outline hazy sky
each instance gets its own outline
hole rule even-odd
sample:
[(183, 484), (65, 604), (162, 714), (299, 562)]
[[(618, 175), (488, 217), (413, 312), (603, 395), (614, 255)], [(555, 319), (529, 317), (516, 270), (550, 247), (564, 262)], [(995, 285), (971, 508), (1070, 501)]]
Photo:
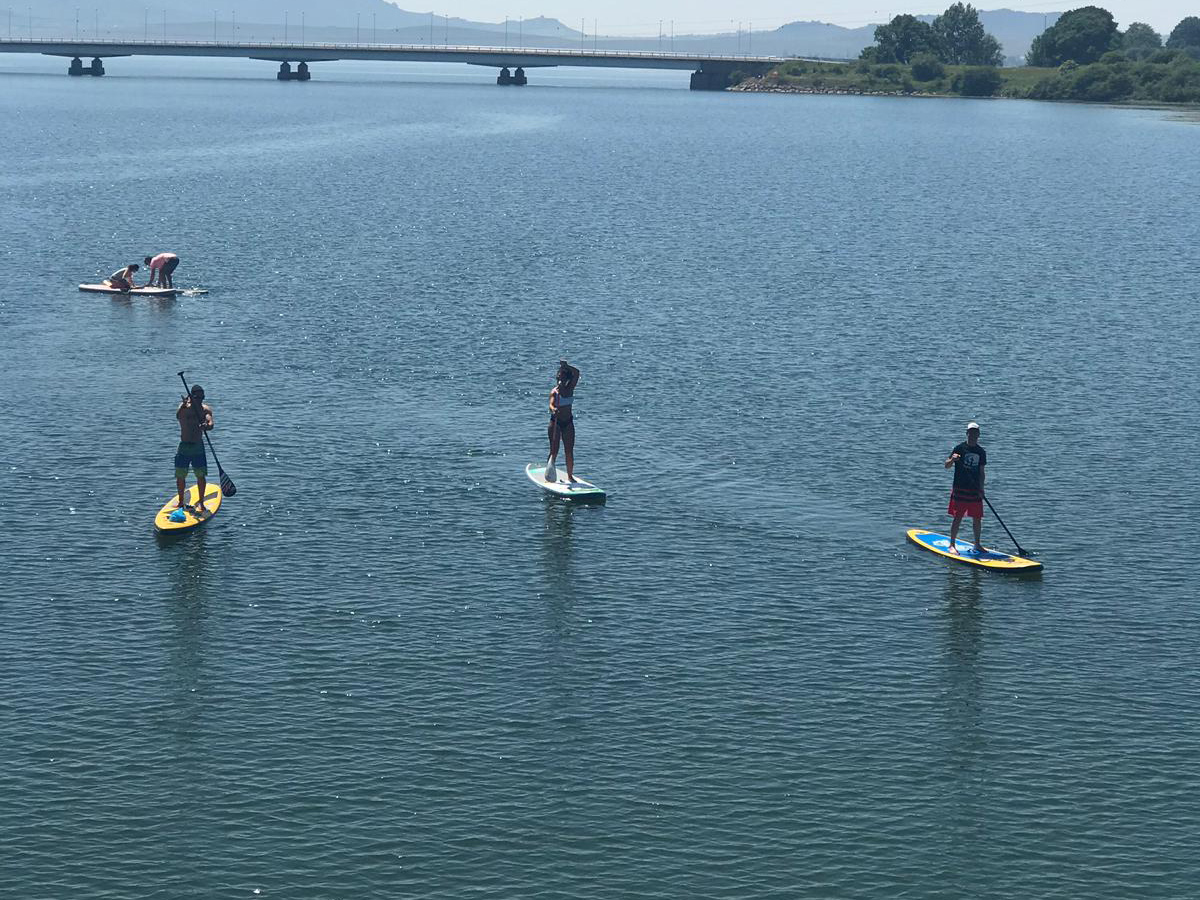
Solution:
[[(752, 21), (755, 29), (772, 29), (789, 21), (814, 20), (852, 27), (883, 21), (902, 12), (937, 14), (946, 8), (953, 0), (937, 0), (923, 3), (918, 0), (888, 0), (892, 5), (881, 5), (879, 0), (852, 0), (842, 3), (781, 0), (615, 0), (436, 0), (435, 11), (478, 21), (501, 22), (506, 16), (531, 18), (540, 15), (558, 19), (577, 29), (582, 18), (586, 19), (589, 33), (597, 21), (600, 34), (657, 34), (659, 19), (664, 20), (664, 30), (674, 18), (676, 33), (733, 30)], [(1165, 36), (1186, 15), (1200, 15), (1200, 0), (1152, 0), (1109, 2), (1102, 0), (1077, 0), (1073, 3), (1053, 2), (1018, 2), (975, 3), (977, 9), (1007, 8), (1036, 13), (1065, 10), (1093, 4), (1110, 10), (1122, 28), (1132, 21), (1148, 22)], [(414, 11), (429, 8), (417, 0), (401, 0), (400, 7)]]

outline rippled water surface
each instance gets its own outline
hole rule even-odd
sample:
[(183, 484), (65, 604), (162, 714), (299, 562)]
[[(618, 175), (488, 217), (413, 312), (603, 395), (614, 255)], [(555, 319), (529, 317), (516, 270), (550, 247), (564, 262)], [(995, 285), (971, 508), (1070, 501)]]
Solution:
[[(527, 89), (497, 89), (491, 71), (319, 65), (310, 84), (278, 84), (269, 64), (110, 60), (107, 78), (67, 79), (64, 61), (1, 60), (0, 286), (0, 894), (24, 897), (580, 897), (1110, 898), (1195, 896), (1200, 693), (1197, 688), (1197, 267), (1200, 128), (1167, 112), (1023, 103), (695, 94), (680, 75), (533, 73)], [(969, 418), (982, 422), (992, 501), (1017, 538), (1047, 565), (1040, 580), (1008, 579), (945, 562), (905, 544), (906, 527), (944, 527), (949, 481), (941, 463)], [(240, 490), (205, 529), (177, 541), (155, 539), (151, 517), (171, 493), (179, 369), (204, 385), (216, 411), (215, 447)], [(546, 395), (560, 354), (577, 362), (578, 471), (611, 490), (607, 506), (578, 508), (542, 497), (521, 470), (545, 454)], [(80, 295), (75, 286), (163, 248), (182, 255), (176, 281), (211, 293), (167, 302)], [(989, 514), (987, 542), (1012, 546)]]

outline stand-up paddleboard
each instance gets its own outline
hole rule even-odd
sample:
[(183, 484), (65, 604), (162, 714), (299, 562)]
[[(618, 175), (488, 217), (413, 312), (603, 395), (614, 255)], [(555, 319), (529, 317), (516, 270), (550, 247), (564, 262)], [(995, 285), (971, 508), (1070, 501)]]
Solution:
[(573, 482), (568, 480), (565, 468), (556, 468), (553, 481), (547, 479), (547, 468), (545, 464), (530, 463), (526, 468), (526, 473), (530, 480), (549, 493), (556, 496), (574, 500), (594, 502), (604, 502), (607, 492), (587, 481), (576, 478)]
[(976, 552), (973, 542), (957, 539), (955, 545), (956, 553), (950, 552), (950, 538), (946, 535), (919, 529), (909, 529), (906, 537), (916, 545), (944, 557), (975, 566), (1010, 573), (1029, 573), (1043, 570), (1043, 564), (1037, 561), (1004, 553), (986, 548), (983, 553)]
[(148, 287), (134, 288), (128, 291), (123, 291), (104, 284), (80, 284), (78, 289), (82, 292), (96, 293), (112, 295), (122, 295), (167, 298), (173, 298), (182, 291), (171, 288), (152, 288)]
[(155, 529), (163, 533), (175, 533), (189, 530), (206, 522), (216, 515), (222, 503), (222, 492), (218, 483), (210, 482), (206, 484), (206, 491), (202, 511), (198, 506), (198, 486), (194, 484), (187, 491), (187, 508), (178, 508), (178, 495), (173, 496), (162, 508), (155, 517)]

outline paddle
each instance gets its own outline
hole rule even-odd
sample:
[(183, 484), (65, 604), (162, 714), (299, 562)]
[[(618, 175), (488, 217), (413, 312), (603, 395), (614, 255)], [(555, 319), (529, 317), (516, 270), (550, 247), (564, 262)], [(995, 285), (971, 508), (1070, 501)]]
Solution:
[[(222, 493), (227, 497), (235, 496), (237, 490), (233, 481), (222, 468), (207, 431), (201, 428), (202, 433), (217, 465)], [(180, 370), (178, 374), (185, 387), (185, 390), (190, 398), (191, 390), (184, 376), (184, 372)], [(203, 423), (202, 412), (193, 405), (192, 409), (199, 423)], [(200, 502), (203, 503), (203, 497)]]
[[(548, 456), (544, 479), (548, 482), (557, 482), (557, 474), (556, 467), (553, 461), (554, 457), (553, 454)], [(556, 419), (552, 417), (552, 426), (553, 430), (551, 440), (553, 441), (558, 429), (558, 424)]]
[(1028, 556), (1029, 552), (1022, 548), (1005, 524), (986, 495), (983, 495), (985, 501), (989, 507), (1016, 547), (1020, 556)]

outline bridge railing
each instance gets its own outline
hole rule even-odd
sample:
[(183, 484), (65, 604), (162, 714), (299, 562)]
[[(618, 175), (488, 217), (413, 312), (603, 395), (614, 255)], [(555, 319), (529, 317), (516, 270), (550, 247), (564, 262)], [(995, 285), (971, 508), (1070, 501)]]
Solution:
[(796, 57), (766, 57), (762, 56), (663, 52), (652, 51), (556, 48), (436, 44), (432, 43), (408, 44), (296, 42), (259, 41), (250, 42), (161, 40), (124, 40), (105, 38), (91, 40), (10, 38), (0, 41), (0, 47), (11, 45), (56, 45), (66, 48), (74, 47), (89, 48), (100, 46), (118, 47), (191, 48), (220, 48), (254, 50), (278, 50), (291, 49), (322, 52), (336, 52), (352, 50), (414, 52), (508, 53), (555, 58), (606, 58), (689, 61), (720, 60), (766, 63), (783, 62)]

